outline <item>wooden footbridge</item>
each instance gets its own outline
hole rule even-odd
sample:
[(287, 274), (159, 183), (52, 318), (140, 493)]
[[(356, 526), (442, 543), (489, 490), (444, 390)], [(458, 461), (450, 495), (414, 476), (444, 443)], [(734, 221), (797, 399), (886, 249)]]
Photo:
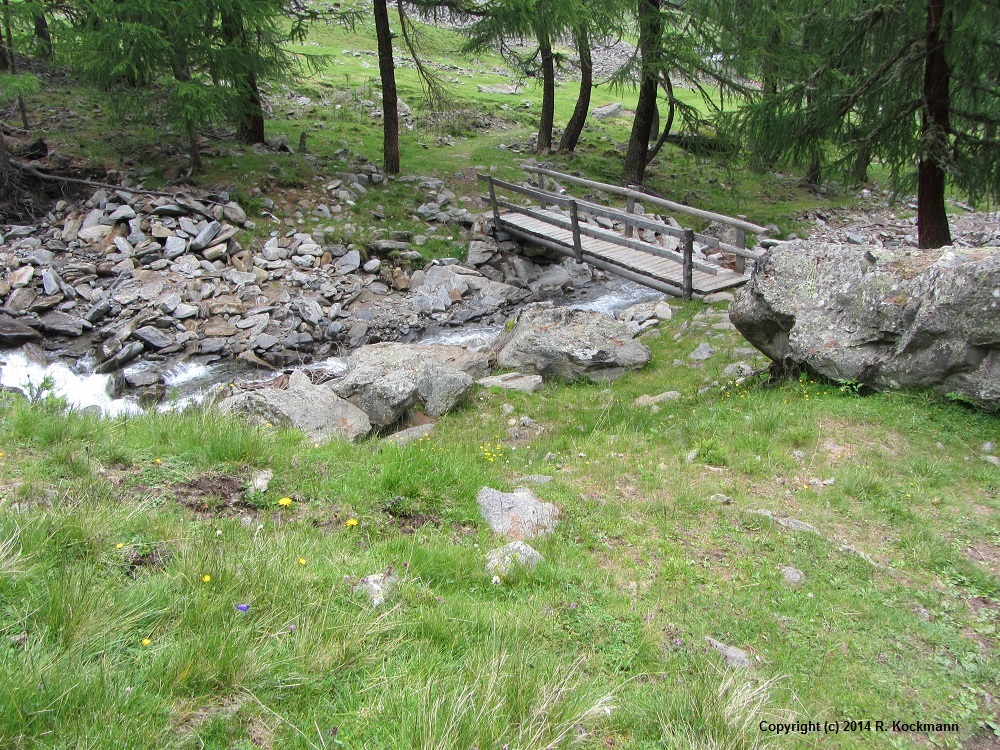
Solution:
[[(538, 244), (651, 288), (688, 299), (695, 294), (703, 295), (739, 286), (750, 279), (746, 271), (746, 259), (757, 260), (760, 254), (746, 247), (748, 234), (763, 238), (769, 230), (745, 221), (675, 203), (630, 189), (587, 180), (538, 167), (525, 167), (526, 171), (538, 174), (538, 188), (517, 185), (481, 174), (478, 179), (487, 182), (496, 228), (526, 241)], [(739, 245), (730, 244), (713, 237), (678, 228), (634, 211), (638, 201), (735, 227)], [(546, 190), (546, 177), (627, 198), (627, 206), (624, 211)], [(734, 270), (694, 256), (695, 241), (735, 256)], [(498, 190), (527, 197), (533, 202), (528, 207), (497, 198)], [(660, 236), (679, 239), (677, 250), (660, 245)], [(598, 218), (605, 219), (604, 228), (597, 223)], [(644, 231), (646, 239), (636, 238)], [(607, 225), (624, 230), (607, 229)]]

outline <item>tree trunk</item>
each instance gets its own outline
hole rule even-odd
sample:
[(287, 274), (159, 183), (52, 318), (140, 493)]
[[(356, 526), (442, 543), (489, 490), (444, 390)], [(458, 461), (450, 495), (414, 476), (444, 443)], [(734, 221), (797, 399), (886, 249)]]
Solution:
[(400, 170), (399, 133), (397, 94), (392, 46), (392, 34), (389, 24), (386, 0), (373, 0), (382, 93), (383, 125), (383, 147), (384, 161), (383, 168), (387, 174), (397, 174)]
[(39, 56), (45, 59), (50, 59), (52, 56), (52, 47), (51, 36), (45, 14), (40, 12), (34, 15), (34, 30), (35, 36), (38, 42), (38, 50)]
[(660, 43), (662, 23), (660, 16), (660, 0), (638, 0), (639, 38), (639, 47), (642, 64), (642, 71), (635, 116), (624, 163), (624, 172), (627, 179), (636, 183), (643, 183), (653, 121), (656, 116), (656, 104), (660, 66)]
[(559, 145), (559, 150), (563, 152), (573, 152), (577, 145), (588, 116), (593, 84), (593, 66), (589, 36), (589, 30), (586, 25), (581, 25), (575, 29), (576, 45), (580, 59), (581, 75), (580, 90), (574, 111), (567, 125)]
[[(667, 96), (668, 108), (667, 118), (661, 133), (656, 143), (647, 153), (646, 161), (647, 167), (658, 154), (669, 137), (669, 136), (675, 116), (675, 100), (673, 92), (672, 81), (665, 71), (662, 76), (661, 83)], [(658, 125), (656, 129), (660, 129)]]
[(818, 149), (814, 149), (812, 152), (809, 165), (805, 177), (807, 183), (813, 188), (817, 189), (821, 186), (822, 176), (822, 172), (820, 154)]
[(950, 70), (945, 56), (944, 21), (946, 0), (928, 0), (927, 33), (924, 85), (924, 108), (922, 114), (922, 149), (918, 170), (918, 229), (919, 247), (925, 249), (936, 248), (951, 244), (951, 239), (944, 198), (946, 181), (943, 163), (947, 157), (948, 136), (950, 129)]
[(198, 134), (193, 122), (189, 120), (186, 124), (186, 131), (189, 144), (192, 170), (195, 172), (201, 172), (203, 168), (203, 164), (200, 153)]
[(543, 83), (543, 95), (536, 149), (540, 153), (550, 152), (552, 145), (552, 134), (554, 122), (555, 93), (554, 70), (554, 58), (550, 39), (546, 30), (538, 29), (537, 38), (539, 45)]
[(256, 75), (249, 73), (244, 84), (243, 83), (241, 120), (238, 127), (238, 139), (242, 142), (248, 144), (261, 144), (265, 143), (264, 117)]
[[(3, 14), (5, 27), (8, 71), (14, 76), (18, 73), (14, 51), (10, 13), (10, 5), (9, 0), (4, 0), (4, 10)], [(18, 94), (17, 102), (22, 121), (23, 128), (26, 130), (30, 129), (25, 102), (22, 95)]]

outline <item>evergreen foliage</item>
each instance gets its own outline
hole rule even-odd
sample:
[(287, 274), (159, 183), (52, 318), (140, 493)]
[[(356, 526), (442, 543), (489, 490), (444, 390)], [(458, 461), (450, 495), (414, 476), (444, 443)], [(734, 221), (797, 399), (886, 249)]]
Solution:
[(889, 169), (895, 191), (918, 189), (921, 247), (935, 247), (950, 241), (944, 209), (945, 179), (975, 200), (1000, 198), (1000, 70), (996, 63), (1000, 49), (1000, 5), (972, 0), (837, 0), (787, 0), (781, 3), (757, 3), (752, 10), (743, 2), (712, 3), (724, 33), (719, 36), (727, 63), (736, 71), (765, 82), (763, 94), (749, 105), (729, 114), (725, 123), (763, 167), (785, 157), (806, 161), (821, 153), (830, 170), (854, 180), (864, 177), (869, 163), (876, 160)]
[(251, 118), (262, 117), (257, 81), (279, 81), (299, 71), (303, 62), (284, 47), (286, 42), (302, 40), (312, 14), (286, 0), (184, 0), (178, 3), (164, 3), (153, 0), (81, 0), (72, 7), (68, 28), (71, 60), (93, 81), (113, 92), (111, 100), (118, 111), (156, 112), (188, 132), (194, 163), (198, 165), (197, 132), (209, 124), (226, 118), (243, 130), (252, 127)]

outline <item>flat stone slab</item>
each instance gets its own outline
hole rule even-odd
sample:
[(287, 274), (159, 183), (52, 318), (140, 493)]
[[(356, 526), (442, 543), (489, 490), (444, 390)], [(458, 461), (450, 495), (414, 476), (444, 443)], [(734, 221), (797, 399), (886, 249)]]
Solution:
[(529, 488), (520, 488), (510, 493), (505, 493), (484, 486), (477, 494), (477, 501), (484, 518), (494, 531), (512, 540), (530, 539), (551, 533), (557, 523), (560, 513), (559, 509), (553, 504), (541, 501)]
[(383, 443), (392, 444), (400, 446), (414, 442), (428, 436), (433, 429), (434, 423), (427, 423), (429, 424), (419, 425), (398, 431), (386, 437), (382, 441)]
[(541, 388), (543, 383), (543, 378), (539, 375), (532, 375), (515, 372), (487, 377), (476, 381), (478, 385), (485, 387), (492, 387), (529, 393), (534, 392)]

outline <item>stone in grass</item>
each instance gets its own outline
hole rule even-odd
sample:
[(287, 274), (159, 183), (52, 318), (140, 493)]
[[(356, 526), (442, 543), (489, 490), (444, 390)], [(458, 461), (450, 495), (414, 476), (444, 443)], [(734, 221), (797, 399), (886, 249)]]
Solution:
[(732, 503), (732, 498), (724, 494), (718, 493), (713, 495), (708, 499), (721, 505), (728, 505)]
[(512, 540), (523, 540), (545, 535), (551, 532), (557, 523), (560, 512), (555, 505), (541, 501), (529, 488), (520, 488), (511, 493), (504, 493), (484, 486), (477, 494), (477, 501), (484, 518), (494, 531)]
[(434, 427), (433, 422), (421, 425), (414, 426), (396, 432), (382, 439), (382, 443), (393, 444), (400, 446), (414, 442), (428, 436)]
[(791, 530), (815, 533), (819, 533), (818, 529), (810, 524), (788, 517), (781, 518), (775, 517), (771, 511), (764, 509), (759, 509), (753, 512), (766, 517)]
[(526, 543), (522, 541), (514, 541), (502, 547), (491, 550), (487, 554), (486, 573), (507, 575), (513, 567), (520, 567), (528, 569), (532, 568), (544, 560), (543, 556)]
[(669, 391), (654, 395), (645, 394), (634, 400), (634, 406), (641, 407), (649, 406), (661, 403), (665, 401), (676, 400), (681, 397), (681, 393), (677, 391)]
[(269, 487), (269, 483), (273, 477), (273, 471), (268, 469), (257, 471), (252, 474), (248, 488), (250, 491), (262, 494), (266, 493)]
[(751, 661), (746, 652), (736, 647), (725, 644), (706, 636), (705, 640), (709, 645), (723, 656), (730, 667), (738, 669), (741, 668), (747, 668), (751, 666)]
[(792, 586), (796, 586), (802, 582), (805, 578), (805, 573), (797, 568), (790, 566), (784, 566), (779, 569), (785, 581)]
[(529, 393), (535, 392), (542, 387), (543, 379), (541, 375), (533, 375), (514, 372), (482, 378), (476, 381), (478, 385), (485, 387), (492, 387)]
[(688, 355), (688, 359), (696, 361), (705, 361), (714, 355), (714, 350), (706, 343), (702, 343), (693, 351)]

